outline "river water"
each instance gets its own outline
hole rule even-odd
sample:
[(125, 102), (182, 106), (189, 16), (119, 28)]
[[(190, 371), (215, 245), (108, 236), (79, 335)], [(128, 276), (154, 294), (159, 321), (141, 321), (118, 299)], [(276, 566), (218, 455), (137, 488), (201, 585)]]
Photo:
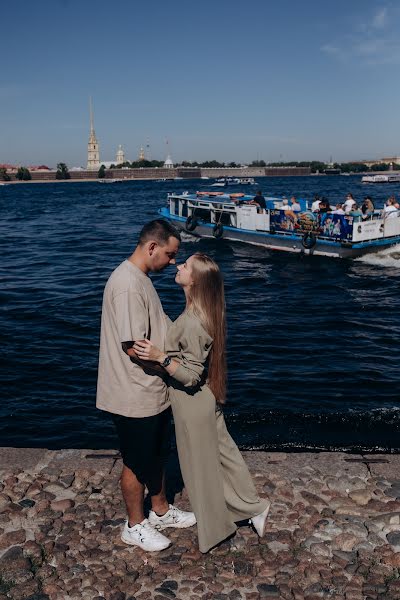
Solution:
[[(180, 260), (201, 249), (217, 260), (225, 276), (228, 311), (229, 396), (225, 414), (232, 434), (243, 449), (335, 449), (379, 451), (400, 450), (400, 376), (399, 357), (400, 313), (399, 308), (400, 246), (361, 259), (348, 260), (270, 252), (260, 247), (218, 240), (196, 240), (186, 235), (180, 251)], [(57, 448), (115, 448), (115, 434), (106, 414), (95, 409), (95, 398), (100, 317), (103, 288), (111, 271), (131, 253), (141, 226), (156, 216), (158, 208), (165, 204), (167, 191), (208, 189), (206, 180), (166, 182), (126, 182), (101, 186), (98, 182), (33, 184), (0, 186), (0, 341), (2, 347), (0, 425), (0, 445)], [(359, 200), (369, 192), (379, 208), (390, 193), (400, 194), (400, 185), (362, 186), (359, 177), (326, 177), (263, 178), (258, 181), (265, 195), (296, 195), (311, 199), (316, 192), (327, 196), (332, 204), (343, 199), (349, 190)], [(174, 282), (174, 268), (152, 277), (167, 313), (174, 319), (184, 307), (183, 294)]]

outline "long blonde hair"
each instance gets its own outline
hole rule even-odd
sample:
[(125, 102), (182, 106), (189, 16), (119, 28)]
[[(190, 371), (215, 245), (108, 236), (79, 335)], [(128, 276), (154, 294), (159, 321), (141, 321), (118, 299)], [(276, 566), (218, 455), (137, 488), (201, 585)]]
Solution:
[(190, 288), (188, 299), (188, 307), (198, 317), (207, 333), (213, 338), (213, 344), (209, 355), (208, 376), (208, 384), (218, 403), (224, 404), (226, 396), (226, 354), (225, 350), (226, 342), (226, 328), (224, 282), (221, 272), (217, 264), (207, 255), (200, 253), (195, 253), (191, 264), (193, 284)]

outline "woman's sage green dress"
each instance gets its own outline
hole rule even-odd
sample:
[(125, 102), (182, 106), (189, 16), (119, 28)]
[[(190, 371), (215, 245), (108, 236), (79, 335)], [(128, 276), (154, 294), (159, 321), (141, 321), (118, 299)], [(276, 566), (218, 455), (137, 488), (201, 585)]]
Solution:
[(169, 384), (169, 392), (174, 418), (178, 453), (183, 480), (197, 521), (199, 545), (200, 552), (205, 552), (235, 532), (236, 528), (235, 522), (253, 517), (263, 512), (269, 503), (259, 498), (247, 467), (236, 445), (227, 431), (222, 412), (217, 408), (215, 398), (205, 381), (205, 367), (208, 355), (212, 345), (212, 340), (197, 317), (189, 310), (180, 315), (177, 320), (169, 325), (165, 350), (168, 355), (177, 359), (180, 364)]

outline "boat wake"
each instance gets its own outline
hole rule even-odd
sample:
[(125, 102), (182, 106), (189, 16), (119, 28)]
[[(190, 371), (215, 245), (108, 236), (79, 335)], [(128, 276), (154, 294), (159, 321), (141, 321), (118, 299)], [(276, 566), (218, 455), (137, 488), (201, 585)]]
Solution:
[(368, 254), (361, 257), (356, 258), (354, 261), (375, 266), (400, 268), (400, 244), (397, 244), (379, 252), (375, 253)]

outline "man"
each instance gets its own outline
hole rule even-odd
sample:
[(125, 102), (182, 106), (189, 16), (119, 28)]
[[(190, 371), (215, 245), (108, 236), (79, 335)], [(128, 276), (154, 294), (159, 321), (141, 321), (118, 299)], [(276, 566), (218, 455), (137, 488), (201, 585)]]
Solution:
[[(170, 411), (166, 383), (163, 377), (164, 369), (148, 363), (142, 365), (131, 348), (136, 340), (149, 339), (160, 348), (164, 347), (167, 325), (166, 316), (148, 274), (162, 270), (169, 265), (174, 265), (180, 242), (180, 235), (173, 226), (166, 221), (159, 219), (146, 224), (140, 233), (138, 244), (132, 255), (114, 270), (106, 285), (103, 299), (97, 395), (97, 407), (112, 414), (118, 435), (123, 463), (121, 479), (121, 489), (129, 516), (122, 533), (122, 539), (125, 543), (138, 546), (147, 551), (158, 551), (170, 546), (170, 540), (158, 531), (168, 527), (188, 527), (194, 525), (196, 521), (193, 513), (184, 512), (171, 505), (166, 501), (164, 478), (164, 465), (169, 448)], [(151, 498), (152, 509), (149, 518), (145, 520), (143, 506), (145, 485)]]
[(248, 203), (250, 204), (254, 204), (258, 206), (258, 207), (262, 209), (266, 209), (266, 201), (263, 195), (262, 194), (261, 190), (257, 190), (256, 194), (253, 199)]

